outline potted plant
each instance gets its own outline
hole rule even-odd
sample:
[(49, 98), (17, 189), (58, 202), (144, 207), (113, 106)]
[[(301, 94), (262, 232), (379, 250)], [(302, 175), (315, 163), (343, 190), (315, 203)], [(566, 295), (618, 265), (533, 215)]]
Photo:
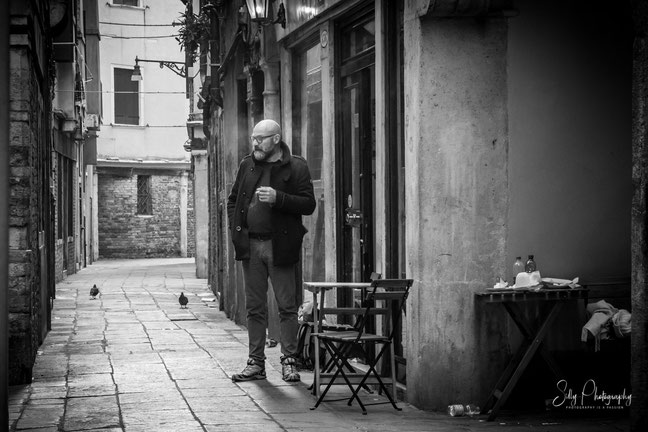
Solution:
[(209, 15), (203, 12), (197, 15), (189, 11), (181, 14), (180, 18), (174, 25), (180, 26), (176, 39), (179, 43), (182, 49), (186, 52), (191, 63), (194, 63), (201, 44), (206, 43), (210, 38), (210, 31), (211, 25)]

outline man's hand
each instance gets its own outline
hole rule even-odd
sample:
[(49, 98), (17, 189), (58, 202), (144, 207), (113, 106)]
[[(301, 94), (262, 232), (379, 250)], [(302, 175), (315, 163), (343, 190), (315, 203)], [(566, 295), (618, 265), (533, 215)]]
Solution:
[(260, 202), (264, 202), (273, 205), (276, 201), (276, 190), (271, 187), (267, 186), (264, 186), (257, 188), (256, 192)]

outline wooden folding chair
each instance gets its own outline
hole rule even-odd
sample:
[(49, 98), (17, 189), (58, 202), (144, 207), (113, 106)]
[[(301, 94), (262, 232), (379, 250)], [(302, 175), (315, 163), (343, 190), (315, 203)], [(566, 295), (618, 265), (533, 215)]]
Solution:
[[(323, 401), (330, 388), (340, 377), (351, 391), (351, 395), (348, 399), (348, 405), (352, 404), (353, 400), (357, 401), (365, 415), (367, 412), (365, 406), (377, 403), (366, 404), (362, 402), (359, 395), (360, 389), (371, 384), (377, 385), (380, 393), (384, 393), (394, 408), (400, 410), (395, 401), (396, 387), (396, 370), (393, 340), (397, 325), (400, 321), (407, 297), (413, 281), (409, 279), (379, 279), (373, 281), (366, 291), (363, 307), (356, 320), (356, 324), (353, 330), (337, 332), (324, 332), (313, 335), (316, 343), (321, 342), (330, 358), (326, 365), (332, 373), (328, 383), (312, 409), (316, 409)], [(391, 378), (382, 377), (376, 368), (380, 360), (389, 347), (391, 371)], [(359, 351), (365, 359), (367, 368), (366, 372), (354, 373), (355, 369), (350, 362), (350, 356), (356, 357)], [(369, 317), (378, 315), (383, 317), (383, 332), (368, 332), (368, 326), (371, 321)], [(374, 354), (371, 347), (381, 346), (378, 352)], [(386, 385), (392, 383), (391, 395)]]

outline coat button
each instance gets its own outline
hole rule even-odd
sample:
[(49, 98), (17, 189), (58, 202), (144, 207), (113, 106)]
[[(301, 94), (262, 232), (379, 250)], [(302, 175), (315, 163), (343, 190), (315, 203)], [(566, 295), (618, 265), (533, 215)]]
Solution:
[(243, 214), (244, 212), (243, 208), (240, 212)]
[(289, 233), (287, 232), (289, 231), (285, 230), (283, 231), (284, 235), (287, 235)]
[(242, 226), (238, 226), (234, 229), (236, 229), (236, 231), (240, 232), (242, 228), (240, 227)]
[(244, 192), (243, 191), (242, 196), (246, 196), (246, 192)]

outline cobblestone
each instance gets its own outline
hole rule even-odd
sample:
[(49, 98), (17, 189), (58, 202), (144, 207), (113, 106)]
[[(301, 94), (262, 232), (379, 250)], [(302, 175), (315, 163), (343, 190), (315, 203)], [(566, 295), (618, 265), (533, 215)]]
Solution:
[[(195, 279), (195, 267), (190, 259), (152, 259), (148, 260), (113, 260), (99, 261), (58, 284), (52, 319), (52, 329), (39, 350), (31, 385), (10, 387), (10, 431), (182, 431), (235, 431), (239, 432), (310, 431), (342, 432), (357, 431), (520, 431), (530, 429), (564, 432), (581, 431), (607, 432), (628, 430), (626, 419), (550, 418), (545, 415), (503, 415), (494, 422), (485, 422), (483, 418), (452, 418), (443, 413), (421, 411), (401, 401), (402, 411), (396, 411), (389, 405), (370, 406), (368, 416), (363, 416), (358, 408), (341, 402), (324, 403), (315, 411), (310, 410), (315, 401), (308, 389), (313, 374), (302, 370), (302, 382), (289, 384), (281, 380), (280, 347), (267, 348), (267, 381), (232, 383), (230, 376), (242, 368), (247, 358), (247, 332), (219, 311), (205, 280)], [(181, 291), (189, 298), (189, 309), (180, 309), (177, 299)], [(102, 293), (96, 299), (90, 299), (89, 290), (96, 283)], [(382, 399), (377, 395), (365, 395), (363, 399)]]

